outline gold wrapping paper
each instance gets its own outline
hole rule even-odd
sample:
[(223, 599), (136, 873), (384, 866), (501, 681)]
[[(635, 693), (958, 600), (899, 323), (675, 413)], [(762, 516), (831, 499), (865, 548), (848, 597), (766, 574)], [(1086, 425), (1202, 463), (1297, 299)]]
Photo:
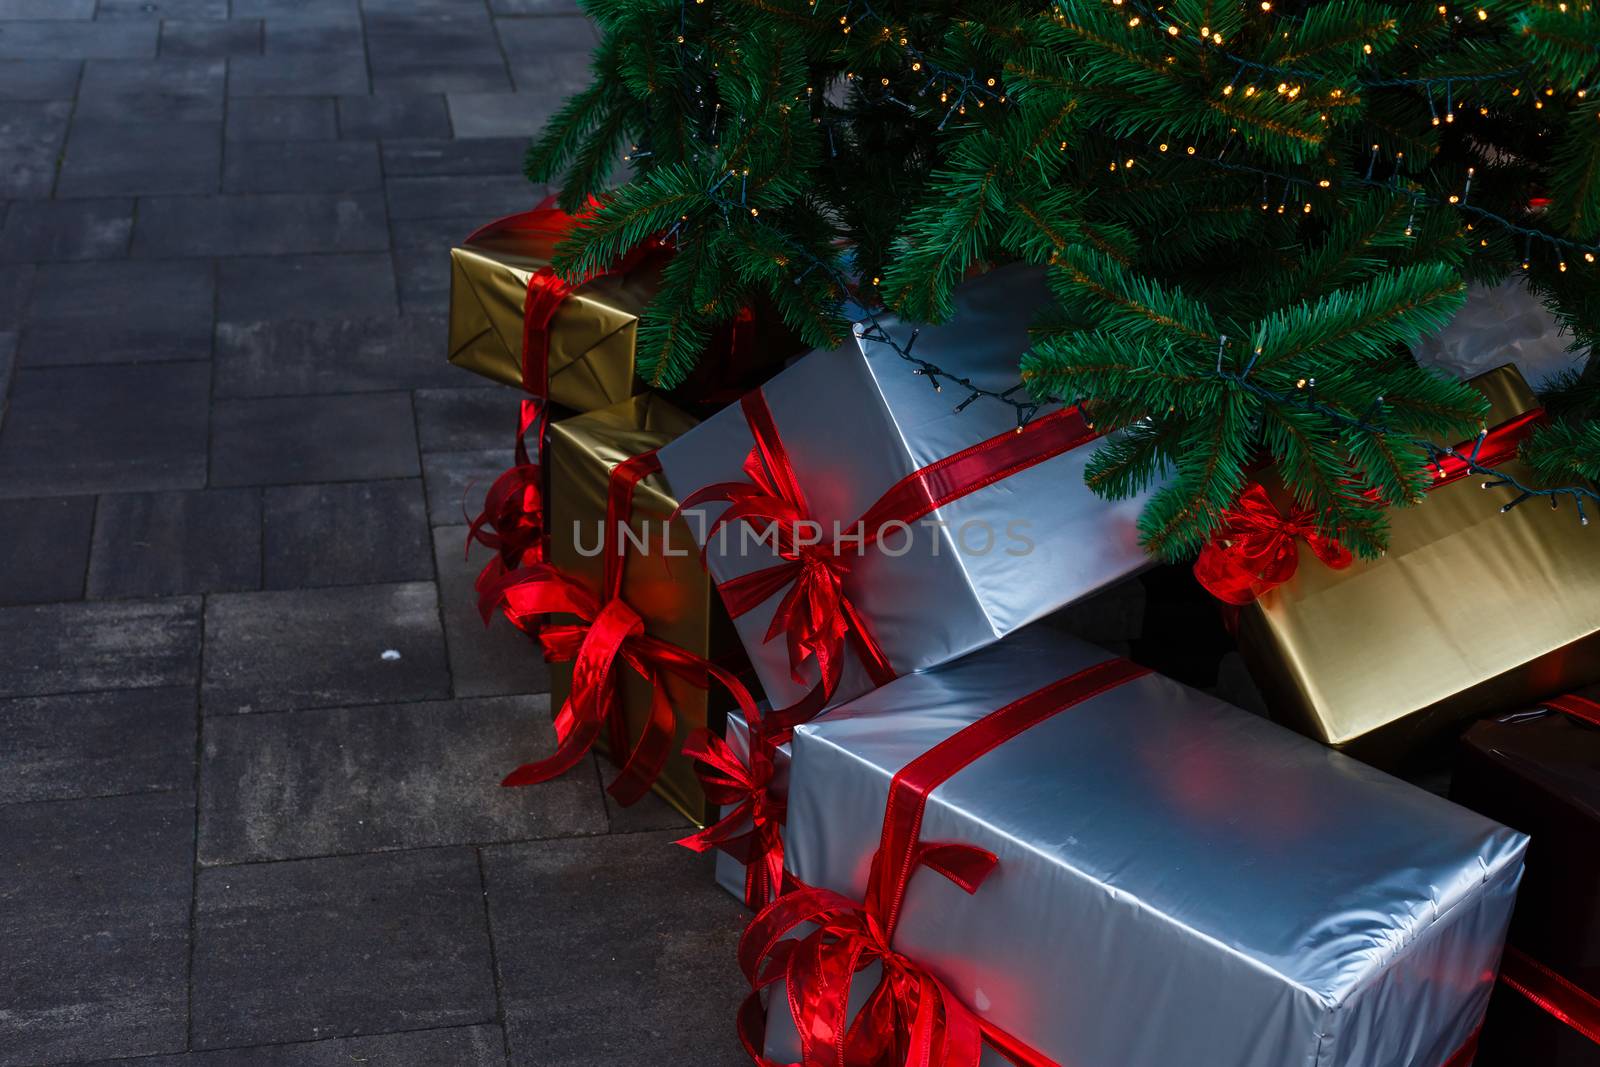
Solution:
[[(605, 519), (609, 473), (618, 462), (666, 443), (693, 426), (696, 421), (655, 394), (642, 394), (607, 408), (553, 423), (549, 438), (551, 562), (598, 590), (602, 582), (603, 556), (578, 552), (578, 540), (592, 552)], [(647, 633), (719, 664), (739, 655), (739, 645), (713, 585), (698, 559), (698, 546), (682, 518), (667, 526), (666, 547), (679, 555), (664, 556), (661, 531), (677, 504), (660, 473), (644, 478), (634, 490), (631, 525), (641, 539), (647, 537), (648, 552), (640, 552), (631, 542), (623, 571), (622, 597), (644, 620)], [(709, 692), (668, 674), (665, 683), (678, 722), (678, 745), (691, 729), (708, 726), (720, 734), (732, 701), (715, 683)], [(714, 817), (690, 760), (675, 752), (655, 786), (656, 792), (699, 825)], [(645, 680), (624, 668), (621, 702), (634, 739), (648, 716), (651, 692)], [(572, 664), (552, 664), (552, 708), (558, 710), (569, 694)]]
[[(1384, 558), (1333, 571), (1302, 550), (1296, 577), (1241, 611), (1240, 646), (1275, 715), (1311, 736), (1374, 763), (1395, 768), (1465, 719), (1531, 702), (1600, 679), (1600, 530), (1581, 526), (1570, 504), (1556, 511), (1534, 500), (1502, 515), (1510, 491), (1481, 489), (1483, 478), (1468, 476), (1432, 491), (1421, 505), (1392, 512), (1392, 544)], [(1537, 399), (1514, 367), (1504, 366), (1472, 381), (1492, 402), (1491, 427), (1537, 405)], [(1515, 460), (1502, 468), (1530, 481), (1526, 468)]]
[[(564, 300), (551, 321), (548, 369), (548, 399), (576, 411), (595, 410), (625, 400), (641, 388), (634, 374), (637, 321), (659, 285), (659, 264), (646, 264), (624, 276), (605, 275), (579, 286)], [(522, 388), (523, 310), (530, 276), (550, 263), (557, 240), (553, 235), (490, 234), (453, 249), (449, 326), (449, 362), (502, 383)]]

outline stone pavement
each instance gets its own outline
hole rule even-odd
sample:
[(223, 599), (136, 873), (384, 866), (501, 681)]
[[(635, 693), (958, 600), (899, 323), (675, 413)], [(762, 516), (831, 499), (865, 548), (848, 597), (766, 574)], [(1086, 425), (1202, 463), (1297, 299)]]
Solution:
[(121, 1062), (200, 1067), (719, 1065), (741, 1063), (731, 1025), (741, 986), (732, 958), (743, 910), (712, 887), (706, 862), (668, 844), (681, 822), (659, 805), (613, 810), (593, 764), (541, 789), (500, 790), (499, 775), (552, 745), (543, 664), (513, 632), (481, 629), (467, 595), (476, 564), (464, 561), (463, 493), (507, 463), (517, 398), (443, 364), (448, 242), (538, 196), (517, 174), (525, 139), (582, 79), (593, 32), (567, 0), (0, 0), (0, 464), (0, 1066)]

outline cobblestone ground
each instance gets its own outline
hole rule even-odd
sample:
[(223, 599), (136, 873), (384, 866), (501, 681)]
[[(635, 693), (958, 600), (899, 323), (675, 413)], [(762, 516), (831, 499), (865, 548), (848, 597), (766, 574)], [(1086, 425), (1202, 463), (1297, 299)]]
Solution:
[(537, 196), (517, 174), (525, 138), (582, 79), (593, 30), (565, 0), (0, 0), (0, 487), (0, 1066), (124, 1062), (204, 1067), (716, 1065), (740, 1063), (731, 1024), (741, 985), (732, 960), (742, 909), (713, 888), (705, 862), (668, 845), (680, 823), (660, 805), (610, 809), (593, 764), (540, 790), (499, 790), (501, 773), (552, 745), (543, 665), (511, 632), (482, 630), (467, 595), (476, 564), (464, 560), (463, 491), (507, 464), (516, 398), (443, 364), (448, 242)]

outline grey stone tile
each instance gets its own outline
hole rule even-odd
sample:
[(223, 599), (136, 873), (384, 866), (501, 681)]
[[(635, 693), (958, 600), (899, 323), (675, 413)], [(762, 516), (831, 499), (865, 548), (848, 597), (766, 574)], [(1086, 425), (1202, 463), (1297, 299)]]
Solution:
[(524, 143), (541, 129), (565, 98), (559, 91), (544, 92), (476, 93), (450, 93), (447, 98), (453, 130), (457, 138), (522, 138)]
[(251, 17), (304, 16), (312, 15), (330, 17), (338, 14), (359, 12), (359, 0), (232, 0), (232, 13), (235, 18)]
[(481, 216), (473, 218), (451, 218), (396, 221), (391, 227), (394, 245), (393, 254), (402, 307), (409, 312), (447, 313), (452, 272), (447, 249), (457, 244), (490, 219)]
[(0, 583), (0, 604), (23, 604), (82, 599), (90, 530), (95, 512), (94, 498), (84, 496), (0, 501)]
[(438, 14), (461, 13), (476, 15), (481, 15), (484, 9), (481, 0), (363, 0), (363, 10), (370, 13), (411, 14)]
[(364, 319), (222, 323), (217, 328), (217, 395), (228, 397), (276, 396), (331, 392), (347, 393), (462, 384), (463, 373), (445, 362), (445, 321), (438, 317), (407, 316)]
[[(247, 257), (220, 261), (218, 316), (225, 321), (251, 321), (289, 318), (302, 319), (339, 316), (393, 315), (397, 308), (393, 265), (387, 253), (361, 253), (357, 254)], [(343, 354), (334, 350), (308, 354), (330, 361), (342, 360)]]
[(549, 692), (549, 670), (538, 647), (527, 636), (498, 616), (487, 629), (479, 616), (473, 582), (489, 557), (486, 549), (477, 548), (468, 559), (466, 553), (466, 526), (435, 528), (435, 560), (439, 575), (441, 603), (455, 692), (460, 697), (541, 693)]
[(433, 572), (428, 526), (421, 482), (416, 479), (267, 488), (263, 495), (263, 585), (269, 589), (292, 589), (320, 586), (432, 580)]
[(198, 598), (170, 598), (151, 601), (58, 604), (0, 609), (0, 696), (27, 696), (155, 686), (193, 686), (198, 672), (200, 649), (200, 603)]
[(471, 138), (463, 140), (414, 139), (385, 141), (382, 146), (385, 173), (390, 177), (458, 175), (469, 174), (500, 176), (520, 173), (529, 141), (526, 137), (505, 138)]
[(194, 781), (196, 707), (193, 687), (135, 689), (5, 700), (0, 702), (0, 803), (174, 791), (189, 793)]
[[(693, 832), (695, 828), (691, 822), (654, 793), (650, 793), (631, 806), (621, 806), (609, 795), (604, 795), (610, 832), (615, 834), (662, 830), (675, 830), (679, 836)], [(602, 775), (608, 783), (615, 774), (615, 768), (608, 760), (601, 760)]]
[[(214, 192), (219, 187), (221, 136), (219, 123), (76, 121), (68, 139), (57, 191), (60, 196), (118, 196)], [(136, 26), (145, 24), (131, 22), (107, 24)]]
[(418, 390), (413, 397), (422, 452), (502, 449), (508, 457), (513, 444), (519, 416), (521, 393), (505, 387), (492, 386), (488, 388), (459, 388)]
[(141, 204), (133, 246), (135, 256), (225, 256), (241, 254), (266, 255), (318, 252), (386, 251), (389, 241), (383, 199), (376, 193), (328, 194), (280, 194), (155, 198)]
[(575, 0), (490, 0), (491, 11), (498, 15), (577, 15), (581, 10)]
[(133, 201), (126, 199), (105, 200), (19, 201), (6, 213), (4, 229), (0, 233), (0, 259), (37, 262), (113, 258), (126, 255), (132, 229)]
[(0, 0), (0, 19), (9, 20), (68, 19), (92, 19), (95, 14), (95, 0)]
[(585, 17), (550, 17), (546, 18), (496, 18), (495, 24), (507, 58), (516, 88), (527, 92), (548, 94), (558, 100), (585, 87), (590, 81), (589, 69), (590, 55), (599, 41), (594, 28)]
[(99, 0), (97, 17), (103, 19), (217, 20), (225, 20), (228, 16), (228, 0)]
[(373, 86), (375, 92), (468, 92), (508, 90), (511, 84), (505, 68), (505, 61), (483, 8), (474, 6), (445, 12), (417, 13), (368, 12), (365, 20)]
[(192, 799), (181, 792), (76, 801), (10, 805), (0, 809), (0, 919), (0, 988), (6, 989), (6, 1011), (0, 1018), (0, 1063), (9, 1066), (180, 1051), (186, 1041), (186, 989), (194, 816)]
[[(57, 160), (71, 111), (69, 101), (18, 101), (8, 103), (0, 113), (0, 143), (7, 147), (0, 159), (0, 198), (49, 197), (56, 174)], [(0, 34), (0, 65), (3, 65), (5, 34)]]
[(215, 403), (211, 472), (213, 485), (260, 485), (414, 477), (418, 472), (417, 450), (409, 395), (402, 392), (355, 395), (226, 400)]
[(197, 880), (193, 1013), (193, 1045), (201, 1048), (490, 1022), (497, 1013), (478, 865), (473, 849), (454, 848), (348, 857), (340, 857), (202, 870)]
[(517, 173), (500, 176), (393, 177), (387, 182), (389, 209), (392, 217), (398, 220), (410, 219), (475, 217), (487, 221), (509, 214), (530, 209), (538, 201), (539, 189)]
[(401, 93), (387, 93), (380, 95), (343, 96), (338, 102), (340, 133), (347, 138), (374, 139), (405, 138), (450, 138), (451, 130), (444, 97), (436, 93), (413, 94)]
[(336, 9), (326, 13), (269, 17), (265, 22), (264, 53), (269, 56), (285, 56), (299, 54), (313, 54), (358, 64), (365, 65), (364, 42), (361, 20), (356, 12)]
[(246, 97), (230, 101), (224, 135), (228, 141), (330, 140), (338, 136), (338, 126), (334, 101), (330, 98), (300, 97)]
[(261, 567), (261, 509), (258, 491), (251, 488), (105, 495), (100, 498), (88, 573), (88, 593), (91, 598), (114, 598), (252, 590), (259, 587)]
[(235, 97), (297, 95), (325, 96), (368, 92), (369, 87), (367, 71), (365, 65), (348, 62), (330, 62), (329, 56), (313, 53), (293, 53), (285, 55), (244, 56), (230, 60), (229, 95)]
[(0, 101), (14, 101), (23, 100), (40, 101), (69, 99), (75, 94), (82, 63), (76, 60), (60, 59), (31, 61), (9, 60), (0, 64)]
[(226, 65), (222, 59), (164, 57), (158, 60), (90, 60), (86, 66), (79, 93), (75, 121), (148, 122), (221, 122), (223, 115), (223, 93)]
[(462, 523), (480, 510), (484, 494), (498, 475), (511, 465), (513, 458), (512, 448), (508, 444), (499, 448), (476, 451), (434, 452), (423, 456), (422, 461), (429, 502), (430, 522), (436, 526)]
[(142, 58), (155, 56), (158, 30), (155, 22), (9, 21), (0, 39), (0, 60), (20, 59), (24, 60), (106, 58)]
[(13, 368), (16, 343), (16, 334), (9, 332), (0, 332), (0, 427), (4, 426), (4, 419), (8, 404), (8, 392)]
[[(346, 1067), (367, 1063), (384, 1067), (505, 1067), (502, 1030), (497, 1026), (488, 1024), (360, 1037), (229, 1049), (141, 1059), (135, 1067)], [(100, 1061), (86, 1067), (129, 1067), (126, 1061)]]
[(431, 581), (391, 585), (330, 587), (319, 589), (212, 595), (206, 607), (203, 709), (209, 715), (421, 700), (449, 696), (449, 680), (435, 588)]
[[(713, 886), (708, 859), (672, 846), (673, 833), (624, 835), (485, 848), (483, 854), (511, 1061), (517, 1067), (608, 1067), (619, 1063), (694, 1064), (698, 1067), (731, 1067), (748, 1062), (733, 1031), (733, 1008), (748, 990), (736, 963), (736, 945), (748, 916), (740, 903)], [(528, 902), (537, 900), (541, 922), (526, 922)]]
[(381, 188), (382, 176), (376, 143), (360, 141), (255, 141), (230, 144), (225, 156), (223, 187), (226, 192), (350, 192)]
[(57, 368), (18, 368), (14, 375), (4, 433), (0, 435), (0, 498), (95, 492), (201, 487), (205, 482), (210, 367), (202, 363), (171, 363), (140, 366), (117, 365)]
[(262, 46), (262, 23), (258, 20), (230, 20), (203, 18), (167, 19), (162, 25), (159, 48), (161, 57), (234, 57), (260, 55)]
[(196, 260), (149, 262), (108, 260), (96, 262), (48, 264), (39, 268), (35, 293), (26, 316), (20, 358), (22, 365), (56, 365), (171, 360), (204, 360), (210, 356), (214, 282), (211, 264)]
[(0, 262), (0, 332), (13, 332), (20, 323), (24, 309), (28, 301), (37, 269), (31, 264), (10, 265)]
[(217, 718), (207, 722), (202, 773), (200, 861), (207, 864), (605, 833), (607, 821), (591, 759), (562, 778), (527, 789), (503, 789), (498, 782), (519, 763), (553, 753), (555, 740), (546, 696), (302, 711)]

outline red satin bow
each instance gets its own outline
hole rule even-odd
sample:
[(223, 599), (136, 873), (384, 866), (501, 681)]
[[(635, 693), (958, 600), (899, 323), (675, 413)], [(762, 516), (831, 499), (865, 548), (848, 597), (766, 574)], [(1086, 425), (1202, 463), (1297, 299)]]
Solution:
[(699, 853), (720, 848), (746, 867), (745, 901), (749, 907), (760, 909), (780, 894), (783, 883), (783, 828), (786, 812), (785, 800), (771, 790), (775, 770), (771, 742), (765, 737), (760, 720), (746, 720), (750, 747), (748, 762), (742, 761), (726, 741), (707, 730), (697, 729), (688, 736), (681, 752), (704, 766), (696, 768), (708, 801), (731, 810), (717, 822), (675, 843)]
[(516, 580), (515, 571), (546, 561), (548, 550), (542, 468), (530, 458), (526, 440), (531, 432), (542, 443), (546, 418), (542, 403), (524, 400), (521, 405), (515, 448), (515, 464), (496, 479), (486, 494), (482, 513), (471, 519), (468, 532), (468, 552), (474, 540), (496, 552), (475, 580), (481, 616), (487, 626), (495, 609), (502, 601), (505, 588)]
[[(1094, 665), (1022, 697), (958, 731), (907, 765), (891, 781), (879, 846), (873, 858), (865, 902), (857, 902), (829, 890), (800, 885), (759, 912), (740, 941), (739, 963), (754, 989), (740, 1010), (739, 1029), (746, 1049), (761, 1067), (781, 1067), (762, 1054), (766, 1024), (760, 991), (782, 980), (801, 1041), (803, 1067), (978, 1067), (984, 1040), (1024, 1067), (1057, 1067), (1050, 1059), (978, 1017), (933, 974), (892, 947), (892, 941), (910, 881), (921, 867), (934, 869), (970, 894), (976, 892), (996, 866), (996, 856), (972, 845), (924, 842), (920, 836), (924, 811), (932, 790), (989, 752), (1056, 714), (1149, 672), (1127, 661), (1115, 659)], [(874, 963), (882, 965), (881, 979), (854, 1020), (850, 1019), (849, 994), (854, 975)], [(816, 927), (798, 939), (788, 936), (806, 922)]]
[(1297, 541), (1304, 541), (1317, 557), (1334, 570), (1348, 567), (1354, 559), (1346, 547), (1317, 531), (1315, 511), (1296, 504), (1285, 517), (1272, 502), (1259, 482), (1243, 492), (1225, 518), (1224, 525), (1201, 552), (1194, 566), (1195, 577), (1212, 595), (1229, 604), (1245, 605), (1292, 578), (1298, 567)]
[[(630, 520), (633, 490), (641, 479), (660, 470), (654, 449), (616, 465), (610, 476), (604, 537), (606, 548), (601, 595), (546, 562), (518, 571), (501, 592), (507, 615), (517, 622), (547, 614), (573, 614), (578, 623), (544, 624), (537, 633), (548, 661), (574, 663), (570, 695), (556, 717), (557, 752), (549, 758), (518, 767), (501, 784), (517, 786), (549, 780), (571, 769), (590, 749), (604, 727), (610, 726), (614, 757), (623, 768), (607, 790), (623, 805), (634, 803), (650, 789), (670, 755), (677, 719), (665, 692), (664, 676), (669, 674), (704, 688), (715, 678), (733, 695), (748, 723), (759, 718), (755, 702), (740, 681), (726, 670), (678, 646), (646, 634), (642, 618), (621, 597), (624, 540), (613, 542), (616, 529)], [(626, 737), (619, 710), (619, 661), (648, 681), (652, 694), (649, 718), (625, 759)]]
[[(718, 583), (728, 613), (737, 618), (782, 591), (766, 640), (785, 634), (792, 677), (799, 683), (806, 660), (815, 658), (821, 679), (809, 694), (791, 707), (770, 712), (768, 718), (777, 727), (798, 725), (822, 710), (842, 676), (845, 644), (849, 642), (876, 686), (894, 679), (895, 671), (844, 587), (851, 563), (814, 518), (762, 390), (756, 388), (740, 401), (754, 444), (742, 467), (749, 481), (715, 483), (690, 494), (680, 505), (679, 512), (707, 501), (724, 501), (730, 504), (705, 533), (706, 546), (729, 524), (743, 521), (772, 539), (782, 563)], [(889, 488), (850, 528), (852, 544), (859, 534), (858, 554), (866, 552), (892, 524), (913, 524), (946, 504), (1084, 444), (1098, 436), (1079, 407), (1054, 411), (1016, 431), (997, 435), (914, 471)]]

